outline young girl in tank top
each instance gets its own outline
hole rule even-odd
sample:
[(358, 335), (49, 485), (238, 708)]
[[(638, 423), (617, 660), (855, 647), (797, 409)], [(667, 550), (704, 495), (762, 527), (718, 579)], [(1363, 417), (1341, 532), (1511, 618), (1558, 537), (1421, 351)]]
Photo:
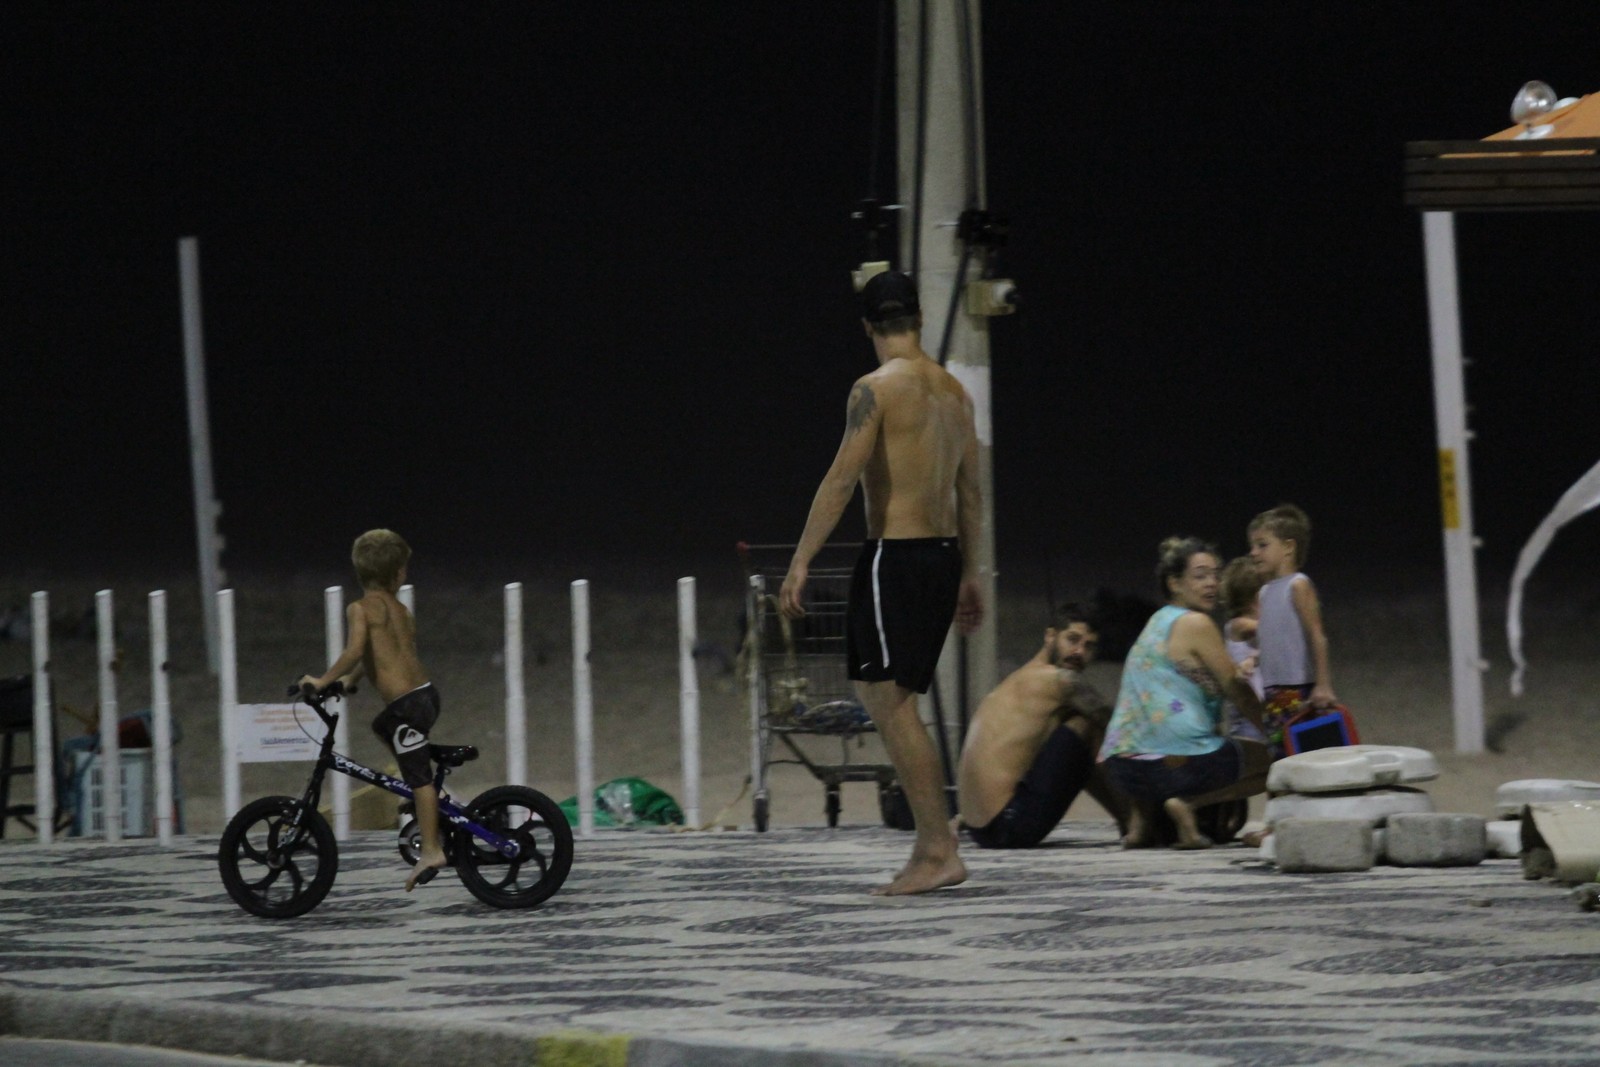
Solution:
[[(1255, 564), (1248, 556), (1241, 556), (1230, 561), (1221, 575), (1221, 598), (1226, 618), (1222, 631), (1227, 652), (1259, 699), (1264, 697), (1258, 666), (1259, 654), (1257, 635), (1259, 614), (1258, 593), (1262, 583)], [(1226, 735), (1261, 742), (1266, 740), (1263, 732), (1241, 714), (1231, 701), (1224, 705), (1224, 731)]]

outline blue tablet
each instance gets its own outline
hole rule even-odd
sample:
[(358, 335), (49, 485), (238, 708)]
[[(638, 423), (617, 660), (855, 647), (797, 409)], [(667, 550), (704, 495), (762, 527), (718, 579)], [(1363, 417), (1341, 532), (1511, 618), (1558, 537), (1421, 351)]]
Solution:
[(1337, 711), (1290, 724), (1286, 729), (1285, 748), (1290, 753), (1304, 752), (1322, 748), (1347, 746), (1357, 742), (1352, 735), (1344, 713)]

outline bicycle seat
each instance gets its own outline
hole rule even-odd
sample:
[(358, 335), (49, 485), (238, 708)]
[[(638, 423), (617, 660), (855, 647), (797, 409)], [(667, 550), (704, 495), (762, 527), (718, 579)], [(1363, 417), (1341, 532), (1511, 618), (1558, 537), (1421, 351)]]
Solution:
[(429, 748), (431, 757), (436, 763), (452, 767), (459, 767), (466, 763), (477, 759), (479, 754), (475, 746), (468, 745), (462, 746), (446, 746), (430, 744)]

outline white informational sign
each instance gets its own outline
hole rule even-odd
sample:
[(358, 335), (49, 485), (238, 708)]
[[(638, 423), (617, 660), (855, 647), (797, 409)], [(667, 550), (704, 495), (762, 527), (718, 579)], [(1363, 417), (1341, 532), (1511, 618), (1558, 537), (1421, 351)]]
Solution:
[(317, 758), (326, 727), (313, 711), (303, 705), (289, 704), (239, 704), (238, 709), (238, 761), (244, 763), (291, 761), (311, 761)]

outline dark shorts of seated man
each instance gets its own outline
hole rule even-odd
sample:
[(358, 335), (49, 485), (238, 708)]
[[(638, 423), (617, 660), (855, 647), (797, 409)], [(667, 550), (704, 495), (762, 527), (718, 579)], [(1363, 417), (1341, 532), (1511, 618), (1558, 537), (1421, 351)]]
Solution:
[(963, 563), (958, 538), (915, 538), (865, 541), (852, 576), (846, 622), (847, 676), (852, 680), (869, 682), (892, 681), (903, 688), (922, 694), (928, 691), (957, 607)]
[(971, 839), (981, 847), (993, 849), (1031, 848), (1037, 846), (1059, 823), (1093, 772), (1095, 752), (1079, 734), (1064, 725), (1053, 731), (1004, 808), (984, 827), (967, 827)]
[(437, 690), (430, 682), (399, 697), (384, 708), (373, 721), (372, 728), (382, 742), (394, 752), (403, 779), (410, 788), (431, 784), (433, 777), (429, 749), (429, 732), (437, 721), (440, 711), (440, 698)]

